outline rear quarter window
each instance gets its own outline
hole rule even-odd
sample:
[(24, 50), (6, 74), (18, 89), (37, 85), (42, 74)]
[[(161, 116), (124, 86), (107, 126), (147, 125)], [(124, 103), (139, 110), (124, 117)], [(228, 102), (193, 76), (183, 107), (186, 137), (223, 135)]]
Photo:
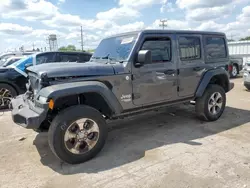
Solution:
[(87, 54), (81, 54), (79, 55), (80, 59), (79, 57), (79, 62), (86, 62), (90, 60), (91, 56)]
[(227, 57), (226, 43), (224, 38), (223, 37), (219, 37), (213, 36), (211, 37), (206, 37), (205, 40), (206, 60), (222, 59)]

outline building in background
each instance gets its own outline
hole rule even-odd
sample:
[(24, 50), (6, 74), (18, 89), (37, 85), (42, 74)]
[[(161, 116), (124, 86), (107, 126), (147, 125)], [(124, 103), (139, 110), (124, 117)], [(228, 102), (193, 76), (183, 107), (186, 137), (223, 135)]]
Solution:
[(249, 40), (247, 41), (240, 41), (232, 42), (228, 42), (229, 51), (230, 55), (235, 56), (242, 57), (243, 59), (243, 64), (244, 66), (247, 61), (250, 61), (250, 42)]

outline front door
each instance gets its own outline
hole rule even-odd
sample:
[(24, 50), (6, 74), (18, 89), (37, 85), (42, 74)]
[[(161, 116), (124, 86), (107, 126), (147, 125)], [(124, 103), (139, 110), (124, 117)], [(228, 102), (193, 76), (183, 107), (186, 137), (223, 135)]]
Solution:
[(152, 62), (149, 64), (145, 64), (138, 68), (132, 67), (133, 80), (132, 82), (133, 86), (133, 102), (135, 105), (142, 106), (147, 105), (164, 102), (171, 100), (174, 100), (177, 95), (177, 71), (175, 62), (173, 57), (173, 47), (172, 43), (173, 35), (169, 34), (170, 35), (165, 34), (163, 35), (153, 36), (147, 35), (143, 37), (143, 41), (144, 41), (138, 50), (150, 50), (152, 54)]
[(179, 89), (178, 96), (182, 98), (190, 97), (194, 96), (195, 92), (206, 66), (204, 62), (204, 51), (202, 47), (202, 36), (200, 35), (188, 35), (182, 34), (184, 35), (177, 35), (177, 50), (179, 54), (178, 57), (179, 74), (178, 79)]

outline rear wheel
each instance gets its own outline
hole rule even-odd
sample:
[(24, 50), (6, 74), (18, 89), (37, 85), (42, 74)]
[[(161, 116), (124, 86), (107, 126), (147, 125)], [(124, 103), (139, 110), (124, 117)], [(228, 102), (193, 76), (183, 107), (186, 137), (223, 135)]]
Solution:
[(209, 85), (205, 91), (202, 97), (197, 99), (196, 102), (196, 112), (199, 118), (203, 120), (210, 121), (214, 121), (220, 118), (220, 117), (224, 111), (226, 103), (226, 95), (224, 90), (221, 86), (217, 85)]
[(245, 86), (248, 91), (250, 91), (250, 86)]
[(238, 74), (238, 69), (237, 65), (233, 65), (232, 68), (231, 75), (230, 73), (231, 78), (236, 78)]
[(101, 113), (95, 109), (88, 106), (81, 105), (77, 106), (74, 106), (64, 110), (53, 120), (49, 129), (48, 138), (49, 144), (51, 149), (55, 155), (63, 161), (72, 164), (76, 164), (84, 162), (92, 158), (98, 154), (104, 146), (107, 135), (107, 129), (106, 122)]
[(7, 84), (0, 84), (0, 109), (7, 109), (12, 98), (16, 96), (17, 94), (16, 90), (11, 86)]

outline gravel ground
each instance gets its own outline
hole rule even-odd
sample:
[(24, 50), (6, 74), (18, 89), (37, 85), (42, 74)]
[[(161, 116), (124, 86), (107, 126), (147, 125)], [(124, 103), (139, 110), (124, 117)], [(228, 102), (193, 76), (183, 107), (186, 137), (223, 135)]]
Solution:
[(141, 187), (145, 188), (166, 187), (218, 188), (228, 187), (233, 188), (241, 188), (250, 187), (250, 127), (250, 93), (243, 88), (241, 78), (232, 80), (235, 84), (235, 88), (227, 95), (228, 99), (227, 106), (224, 114), (218, 121), (210, 123), (200, 121), (195, 118), (194, 107), (185, 105), (166, 109), (131, 118), (110, 123), (110, 128), (108, 140), (102, 152), (92, 160), (79, 165), (70, 165), (60, 162), (50, 151), (47, 141), (47, 133), (37, 133), (31, 130), (27, 130), (14, 124), (11, 119), (9, 111), (0, 114), (0, 183), (0, 188), (33, 188), (38, 187), (49, 188), (54, 187), (62, 188), (72, 187), (76, 188), (85, 187), (109, 187), (120, 188)]

